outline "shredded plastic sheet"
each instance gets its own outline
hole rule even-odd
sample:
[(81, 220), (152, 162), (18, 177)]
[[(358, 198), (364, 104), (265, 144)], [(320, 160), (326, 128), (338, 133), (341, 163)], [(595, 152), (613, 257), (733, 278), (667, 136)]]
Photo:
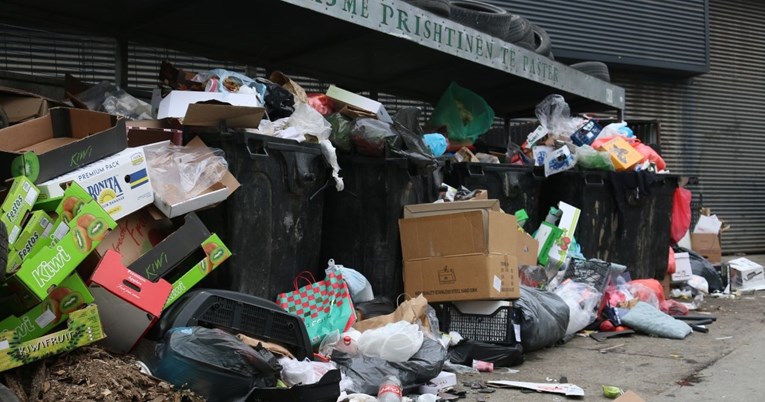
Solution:
[(150, 176), (155, 190), (164, 200), (171, 204), (192, 198), (203, 193), (217, 182), (221, 181), (228, 169), (223, 150), (203, 147), (188, 147), (178, 146), (168, 142), (164, 142), (144, 148)]
[(554, 139), (567, 142), (571, 142), (570, 136), (580, 127), (584, 119), (572, 117), (569, 106), (561, 95), (554, 94), (548, 96), (536, 106), (535, 113), (541, 125), (548, 130)]

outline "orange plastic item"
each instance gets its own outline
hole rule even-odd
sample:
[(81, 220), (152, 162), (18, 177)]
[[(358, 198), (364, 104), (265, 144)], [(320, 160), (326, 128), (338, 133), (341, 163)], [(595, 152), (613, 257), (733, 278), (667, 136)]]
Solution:
[(656, 296), (659, 302), (660, 303), (664, 301), (664, 290), (662, 284), (658, 280), (654, 279), (636, 279), (629, 282), (635, 284), (640, 284), (650, 289)]
[(669, 251), (668, 266), (666, 274), (670, 275), (675, 273), (676, 271), (676, 263), (675, 258), (674, 251), (672, 247), (669, 247)]

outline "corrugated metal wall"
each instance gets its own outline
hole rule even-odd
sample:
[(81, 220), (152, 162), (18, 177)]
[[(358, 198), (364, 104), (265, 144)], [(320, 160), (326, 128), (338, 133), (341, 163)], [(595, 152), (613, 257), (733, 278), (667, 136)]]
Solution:
[(703, 203), (721, 218), (731, 224), (731, 230), (723, 235), (723, 253), (765, 252), (765, 156), (765, 23), (765, 4), (756, 0), (712, 0), (710, 4), (711, 64), (710, 73), (689, 79), (665, 78), (633, 73), (613, 73), (612, 80), (627, 90), (627, 118), (656, 118), (661, 121), (662, 149), (672, 171), (699, 177), (700, 185), (692, 187), (697, 204), (703, 194)]
[(708, 0), (665, 0), (657, 1), (611, 0), (607, 1), (597, 0), (486, 0), (525, 17), (543, 27), (551, 35), (554, 55), (558, 58), (596, 60), (610, 63), (643, 66), (696, 73), (705, 72), (707, 67), (707, 47), (705, 10)]

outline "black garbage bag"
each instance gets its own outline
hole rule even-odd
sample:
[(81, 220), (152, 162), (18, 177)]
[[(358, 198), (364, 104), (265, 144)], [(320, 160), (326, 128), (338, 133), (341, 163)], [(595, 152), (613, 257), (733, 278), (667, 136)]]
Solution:
[(350, 134), (351, 139), (357, 152), (362, 155), (381, 157), (385, 156), (386, 146), (392, 148), (400, 148), (401, 141), (399, 136), (393, 129), (391, 124), (372, 118), (356, 118), (353, 122)]
[(385, 315), (392, 313), (396, 310), (396, 304), (388, 296), (379, 296), (369, 301), (356, 304), (355, 305), (356, 314), (361, 316), (358, 320), (374, 318), (375, 317)]
[(452, 363), (472, 366), (473, 359), (492, 363), (498, 367), (511, 367), (522, 364), (524, 360), (523, 353), (523, 348), (522, 344), (506, 345), (493, 344), (468, 340), (464, 340), (457, 345), (449, 349), (449, 359)]
[(710, 262), (702, 256), (694, 251), (678, 246), (674, 246), (673, 249), (676, 253), (688, 253), (693, 275), (694, 274), (700, 276), (707, 280), (708, 286), (709, 293), (725, 291), (724, 290), (723, 284), (721, 276)]
[(295, 109), (294, 95), (283, 87), (268, 80), (259, 78), (257, 81), (265, 85), (266, 89), (264, 100), (266, 112), (270, 120), (274, 121), (283, 118), (289, 117), (294, 113)]
[(398, 147), (392, 147), (392, 152), (397, 155), (407, 158), (411, 162), (423, 173), (431, 173), (439, 167), (439, 163), (425, 143), (422, 135), (417, 134), (400, 123), (394, 123), (393, 128), (403, 142), (404, 148)]
[(353, 120), (337, 112), (326, 117), (331, 125), (332, 129), (329, 139), (339, 152), (350, 153), (352, 150), (353, 144), (351, 140), (351, 132)]
[(211, 402), (226, 402), (245, 397), (253, 387), (275, 387), (282, 368), (273, 354), (262, 347), (253, 348), (245, 344), (233, 335), (219, 329), (212, 329), (201, 327), (177, 327), (167, 332), (163, 342), (156, 346), (157, 364), (152, 369), (153, 374), (179, 388), (184, 387), (189, 388)]
[(575, 282), (587, 284), (591, 286), (603, 294), (611, 278), (615, 277), (624, 272), (627, 267), (620, 265), (611, 263), (597, 259), (586, 260), (574, 258), (568, 264), (564, 272), (561, 282), (566, 279), (570, 279)]
[(559, 296), (549, 291), (529, 287), (521, 285), (521, 298), (513, 304), (521, 311), (521, 341), (525, 352), (535, 351), (553, 345), (565, 336), (569, 320), (569, 307)]
[(404, 387), (425, 382), (435, 377), (440, 373), (447, 358), (447, 352), (439, 342), (426, 337), (419, 351), (412, 356), (407, 362), (393, 363), (377, 357), (353, 356), (335, 351), (332, 356), (338, 367), (354, 382), (351, 391), (373, 395), (377, 393), (381, 379), (388, 375), (394, 375), (398, 377)]
[(421, 126), (419, 120), (422, 110), (417, 107), (407, 107), (405, 108), (399, 109), (393, 118), (394, 122), (398, 123), (417, 135), (421, 137), (423, 135), (423, 131)]

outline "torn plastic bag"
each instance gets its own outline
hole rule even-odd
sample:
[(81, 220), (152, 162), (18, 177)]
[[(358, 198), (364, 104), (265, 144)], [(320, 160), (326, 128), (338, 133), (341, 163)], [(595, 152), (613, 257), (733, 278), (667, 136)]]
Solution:
[(569, 142), (571, 134), (578, 130), (580, 124), (583, 120), (580, 118), (573, 118), (570, 114), (570, 109), (563, 96), (556, 94), (552, 94), (547, 97), (535, 107), (535, 113), (541, 125), (551, 133), (553, 138), (564, 141)]
[(598, 307), (602, 298), (602, 293), (598, 292), (594, 287), (586, 283), (576, 282), (572, 280), (566, 280), (557, 287), (554, 291), (569, 307), (569, 320), (566, 332), (566, 335), (572, 335), (583, 329), (596, 320)]
[(345, 353), (335, 352), (332, 357), (338, 366), (353, 382), (353, 386), (347, 391), (376, 395), (381, 379), (389, 375), (394, 375), (398, 377), (404, 387), (425, 382), (435, 377), (441, 372), (447, 357), (447, 352), (439, 342), (428, 338), (424, 338), (420, 349), (407, 361), (399, 363), (391, 363), (380, 358), (360, 356), (353, 357)]
[(351, 131), (350, 136), (357, 152), (362, 155), (381, 157), (385, 155), (386, 145), (392, 148), (400, 148), (401, 140), (397, 133), (393, 131), (392, 126), (388, 123), (376, 119), (368, 118), (359, 118), (354, 120)]
[(592, 169), (610, 171), (615, 171), (614, 166), (609, 153), (602, 151), (597, 151), (588, 145), (584, 145), (576, 149), (576, 160), (577, 164), (586, 169)]
[(358, 343), (358, 349), (364, 356), (379, 357), (391, 362), (405, 362), (413, 356), (421, 347), (424, 337), (423, 332), (418, 325), (403, 321), (398, 321), (381, 327), (364, 331), (359, 338)]
[(342, 152), (346, 153), (350, 153), (352, 150), (351, 132), (353, 123), (352, 119), (346, 117), (339, 113), (335, 113), (328, 116), (327, 119), (330, 122), (332, 129), (329, 139), (336, 148)]
[(157, 365), (152, 370), (153, 374), (179, 388), (186, 386), (211, 402), (228, 402), (246, 396), (253, 387), (271, 387), (276, 385), (281, 368), (275, 356), (264, 348), (250, 347), (231, 334), (219, 329), (210, 329), (202, 327), (181, 327), (168, 330), (163, 342), (156, 346)]
[(447, 131), (447, 137), (452, 141), (474, 141), (481, 135), (487, 132), (493, 123), (495, 115), (494, 111), (481, 96), (452, 82), (440, 99), (433, 112), (429, 126), (437, 128), (445, 126)]
[(565, 336), (569, 320), (569, 307), (559, 296), (549, 291), (536, 289), (521, 285), (521, 297), (513, 304), (521, 310), (521, 341), (525, 352), (535, 351), (553, 345)]
[(722, 292), (724, 289), (721, 276), (710, 262), (695, 251), (677, 246), (674, 247), (674, 252), (679, 253), (685, 252), (689, 254), (689, 258), (691, 265), (693, 275), (697, 275), (702, 277), (707, 280), (709, 293)]
[(275, 120), (291, 116), (295, 110), (295, 102), (293, 94), (281, 86), (268, 80), (262, 79), (255, 80), (266, 87), (264, 98), (264, 104), (269, 120)]
[(522, 364), (524, 360), (523, 353), (523, 346), (520, 344), (510, 345), (500, 345), (474, 341), (470, 340), (464, 340), (457, 345), (449, 349), (449, 362), (467, 366), (472, 366), (473, 360), (478, 360), (493, 363), (495, 367), (511, 367)]
[(609, 282), (613, 278), (621, 274), (626, 270), (625, 266), (611, 263), (597, 259), (584, 260), (580, 259), (572, 258), (566, 268), (562, 278), (563, 280), (570, 279), (576, 282), (584, 283), (590, 285), (599, 293), (604, 293)]

